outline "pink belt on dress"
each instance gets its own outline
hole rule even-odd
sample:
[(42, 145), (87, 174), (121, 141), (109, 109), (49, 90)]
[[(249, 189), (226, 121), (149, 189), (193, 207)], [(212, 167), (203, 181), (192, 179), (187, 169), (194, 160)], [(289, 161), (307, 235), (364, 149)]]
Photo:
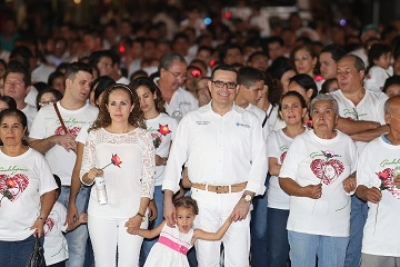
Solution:
[(160, 236), (158, 240), (158, 242), (180, 253), (184, 255), (186, 255), (188, 252), (188, 248), (187, 248), (184, 246), (182, 246), (168, 238), (164, 236)]

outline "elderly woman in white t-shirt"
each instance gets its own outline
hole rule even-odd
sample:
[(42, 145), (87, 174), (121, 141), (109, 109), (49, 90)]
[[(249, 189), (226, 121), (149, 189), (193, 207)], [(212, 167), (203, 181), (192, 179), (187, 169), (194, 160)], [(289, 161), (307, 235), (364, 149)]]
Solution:
[(290, 248), (290, 256), (292, 267), (315, 266), (318, 257), (318, 266), (331, 267), (337, 267), (344, 266), (345, 256), (349, 238), (350, 216), (350, 193), (354, 191), (356, 184), (354, 173), (356, 169), (357, 155), (355, 145), (350, 137), (335, 129), (338, 118), (338, 105), (335, 99), (328, 95), (320, 95), (312, 99), (310, 111), (314, 129), (305, 132), (294, 139), (289, 149), (279, 175), (280, 186), (290, 196), (290, 212), (287, 225)]
[(38, 237), (43, 237), (43, 227), (47, 222), (46, 220), (55, 201), (55, 190), (57, 186), (47, 162), (41, 154), (28, 146), (26, 140), (24, 140), (27, 129), (27, 118), (22, 111), (15, 109), (6, 109), (0, 112), (0, 266), (15, 267), (26, 266), (30, 254), (35, 243), (35, 239), (34, 234)]

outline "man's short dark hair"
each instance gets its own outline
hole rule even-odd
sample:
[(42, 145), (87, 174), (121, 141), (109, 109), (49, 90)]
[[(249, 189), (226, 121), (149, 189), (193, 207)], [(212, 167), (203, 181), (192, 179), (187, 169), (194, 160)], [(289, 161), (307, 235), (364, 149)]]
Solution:
[(87, 72), (91, 74), (92, 74), (92, 69), (88, 64), (81, 62), (74, 62), (70, 64), (69, 64), (66, 71), (65, 75), (65, 79), (69, 79), (73, 80), (78, 72), (80, 71)]
[(263, 81), (265, 77), (261, 71), (257, 69), (252, 67), (247, 66), (242, 68), (238, 71), (238, 84), (245, 86), (247, 88), (248, 88), (258, 81)]
[(346, 51), (345, 50), (342, 46), (335, 44), (331, 44), (326, 46), (321, 50), (321, 54), (324, 53), (330, 53), (333, 60), (336, 62), (345, 55), (346, 55)]
[(229, 71), (234, 72), (238, 77), (238, 73), (236, 69), (236, 68), (231, 65), (225, 64), (221, 64), (219, 65), (213, 69), (211, 77), (211, 80), (215, 79), (214, 78), (214, 74), (215, 76), (216, 71), (221, 70), (225, 71)]
[(23, 80), (26, 88), (31, 85), (31, 74), (28, 68), (25, 64), (21, 62), (16, 60), (13, 60), (9, 62), (5, 76), (4, 75), (4, 80), (6, 80), (8, 75), (11, 73), (19, 73), (23, 75)]

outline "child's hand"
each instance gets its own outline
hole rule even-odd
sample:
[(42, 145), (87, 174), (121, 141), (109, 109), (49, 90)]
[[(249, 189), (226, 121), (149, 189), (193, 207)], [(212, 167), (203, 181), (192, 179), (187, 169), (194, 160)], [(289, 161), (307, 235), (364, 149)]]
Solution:
[(83, 212), (82, 212), (79, 217), (79, 220), (78, 220), (80, 224), (84, 224), (88, 222), (88, 214)]

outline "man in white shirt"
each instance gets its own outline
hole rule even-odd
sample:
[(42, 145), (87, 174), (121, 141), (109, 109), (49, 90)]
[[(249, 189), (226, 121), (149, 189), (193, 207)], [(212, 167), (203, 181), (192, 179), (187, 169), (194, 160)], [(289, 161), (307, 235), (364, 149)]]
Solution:
[[(266, 114), (263, 110), (257, 107), (257, 104), (261, 98), (264, 85), (264, 74), (259, 70), (252, 67), (242, 67), (238, 73), (238, 80), (239, 88), (238, 93), (235, 99), (235, 104), (242, 108), (251, 112), (259, 118), (259, 122), (263, 129), (264, 138), (266, 140), (269, 134), (269, 129), (268, 125), (262, 125), (265, 118)], [(254, 207), (251, 216), (252, 218), (250, 227), (251, 237), (251, 260), (252, 266), (257, 267), (265, 266), (267, 257), (267, 195), (266, 194), (254, 198), (253, 203)], [(267, 187), (267, 179), (265, 184)]]
[(400, 110), (400, 96), (395, 96), (386, 101), (384, 108), (386, 121), (390, 129), (389, 133), (384, 134), (370, 142), (364, 149), (359, 159), (357, 181), (358, 187), (356, 191), (357, 196), (368, 202), (369, 209), (367, 221), (364, 228), (362, 246), (361, 267), (400, 266), (400, 245), (398, 241), (400, 234), (400, 230), (397, 226), (397, 223), (400, 219), (400, 215), (399, 211), (400, 207), (400, 165), (398, 164), (400, 156), (399, 142), (400, 138), (399, 134), (400, 130), (399, 118)]
[(28, 122), (28, 128), (31, 129), (32, 123), (35, 116), (37, 112), (37, 109), (25, 102), (25, 99), (31, 89), (31, 78), (29, 70), (20, 62), (15, 60), (10, 62), (6, 73), (4, 79), (4, 91), (5, 95), (11, 97), (16, 101), (17, 107), (20, 110), (27, 116)]
[(179, 183), (181, 175), (182, 165), (186, 162), (189, 178), (192, 184), (192, 197), (199, 203), (199, 213), (195, 221), (195, 227), (211, 232), (216, 232), (228, 217), (234, 221), (222, 240), (213, 242), (197, 240), (196, 245), (197, 258), (200, 267), (219, 266), (221, 241), (224, 245), (225, 259), (225, 266), (249, 266), (250, 235), (249, 230), (251, 201), (255, 195), (262, 195), (265, 190), (264, 184), (267, 171), (267, 160), (266, 145), (259, 119), (254, 114), (235, 105), (234, 100), (238, 90), (237, 79), (237, 72), (232, 66), (220, 65), (213, 72), (209, 85), (212, 101), (208, 104), (186, 115), (179, 125), (166, 168), (163, 184), (164, 196), (164, 216), (170, 226), (176, 224), (176, 211), (172, 202), (173, 194), (179, 190)]
[(318, 89), (320, 92), (322, 84), (326, 81), (326, 80), (336, 78), (337, 74), (337, 61), (346, 54), (345, 50), (341, 47), (337, 45), (333, 44), (332, 44), (325, 46), (322, 50), (319, 56), (320, 70), (321, 75), (323, 78), (323, 80), (317, 82)]
[[(90, 90), (89, 84), (92, 80), (92, 71), (91, 67), (84, 63), (76, 62), (69, 65), (65, 75), (66, 81), (66, 89), (63, 97), (61, 101), (57, 102), (55, 106), (49, 105), (41, 108), (34, 120), (30, 134), (29, 142), (31, 147), (44, 154), (48, 162), (53, 173), (60, 177), (62, 184), (61, 192), (59, 200), (64, 206), (68, 207), (68, 211), (75, 210), (77, 215), (83, 211), (87, 202), (89, 191), (87, 187), (81, 187), (78, 194), (70, 197), (72, 172), (76, 159), (76, 151), (77, 144), (75, 139), (82, 128), (85, 129), (94, 121), (97, 116), (98, 112), (97, 108), (91, 106), (87, 101)], [(66, 265), (68, 267), (82, 267), (84, 263), (88, 233), (86, 225), (81, 225), (73, 231), (69, 232), (66, 236), (68, 242), (69, 252), (69, 259)]]
[(180, 55), (176, 53), (171, 53), (163, 56), (160, 60), (160, 64), (158, 68), (160, 77), (154, 80), (158, 86), (165, 101), (165, 107), (168, 114), (179, 122), (182, 117), (192, 110), (198, 109), (198, 100), (189, 92), (182, 88), (182, 86), (187, 77), (187, 64), (184, 58)]
[[(337, 76), (340, 89), (330, 94), (338, 101), (339, 107), (339, 116), (337, 129), (349, 135), (356, 142), (358, 153), (360, 153), (366, 144), (383, 133), (388, 131), (388, 127), (385, 123), (383, 109), (383, 105), (387, 98), (385, 94), (378, 92), (374, 92), (363, 88), (363, 81), (365, 74), (364, 62), (359, 57), (352, 55), (346, 55), (339, 60), (337, 64)], [(346, 257), (345, 267), (350, 267), (358, 265), (361, 255), (362, 230), (364, 226), (368, 210), (366, 203), (353, 195), (351, 205), (350, 239)]]

